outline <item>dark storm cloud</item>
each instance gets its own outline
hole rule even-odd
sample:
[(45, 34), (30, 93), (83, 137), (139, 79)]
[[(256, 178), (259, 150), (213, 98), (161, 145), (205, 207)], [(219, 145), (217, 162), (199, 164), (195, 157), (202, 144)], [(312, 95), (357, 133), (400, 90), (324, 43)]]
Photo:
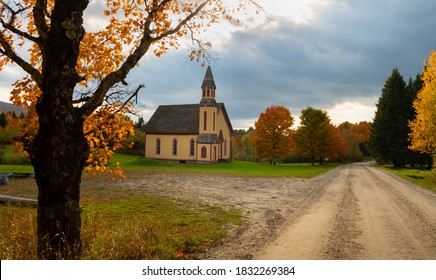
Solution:
[(234, 33), (227, 46), (227, 50), (220, 58), (218, 72), (224, 80), (223, 90), (235, 93), (229, 106), (236, 118), (254, 118), (269, 105), (284, 105), (297, 110), (293, 115), (298, 115), (300, 109), (310, 106), (326, 109), (338, 103), (356, 99), (363, 100), (377, 100), (384, 82), (390, 74), (393, 68), (397, 67), (406, 79), (416, 76), (423, 68), (422, 62), (428, 55), (431, 49), (436, 48), (436, 38), (434, 34), (436, 2), (430, 1), (370, 1), (349, 1), (345, 6), (333, 7), (314, 22), (307, 25), (296, 26), (283, 20), (274, 28), (259, 28), (250, 31)]

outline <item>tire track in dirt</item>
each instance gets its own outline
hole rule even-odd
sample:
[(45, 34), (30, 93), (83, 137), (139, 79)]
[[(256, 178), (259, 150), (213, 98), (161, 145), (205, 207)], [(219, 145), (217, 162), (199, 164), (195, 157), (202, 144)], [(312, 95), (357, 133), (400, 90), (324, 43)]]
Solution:
[(357, 204), (358, 200), (355, 195), (353, 189), (353, 174), (349, 172), (345, 181), (346, 186), (341, 203), (338, 205), (338, 209), (333, 224), (333, 229), (331, 230), (328, 242), (323, 251), (323, 259), (361, 259), (361, 251), (365, 248), (355, 239), (362, 234), (362, 231), (358, 225), (361, 219), (360, 214), (360, 210)]

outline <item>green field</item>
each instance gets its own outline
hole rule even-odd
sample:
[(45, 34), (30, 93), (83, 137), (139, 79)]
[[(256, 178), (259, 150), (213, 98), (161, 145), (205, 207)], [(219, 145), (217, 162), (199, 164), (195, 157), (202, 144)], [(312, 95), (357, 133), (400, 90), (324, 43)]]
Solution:
[(149, 159), (140, 158), (136, 156), (117, 154), (115, 154), (112, 163), (119, 162), (121, 167), (127, 171), (139, 171), (143, 170), (159, 172), (182, 172), (219, 174), (223, 175), (227, 174), (266, 177), (289, 177), (310, 178), (319, 175), (336, 167), (337, 165), (320, 166), (320, 165), (313, 166), (309, 163), (303, 163), (281, 164), (272, 165), (268, 163), (259, 163), (239, 161), (226, 162), (222, 162), (214, 164), (184, 164), (163, 162)]
[[(215, 164), (184, 164), (163, 162), (144, 158), (132, 155), (120, 154), (115, 153), (110, 164), (115, 166), (116, 161), (120, 163), (121, 168), (127, 171), (171, 172), (204, 173), (222, 175), (240, 175), (266, 177), (287, 177), (310, 178), (319, 175), (336, 167), (334, 164), (322, 166), (318, 165), (313, 166), (309, 163), (302, 163), (282, 164), (272, 165), (268, 163), (260, 163), (237, 161), (228, 162), (223, 162)], [(5, 164), (0, 166), (0, 173), (18, 172), (27, 173), (33, 172), (33, 167), (29, 165)], [(13, 149), (9, 146), (6, 150), (6, 157), (13, 162), (13, 157), (18, 155), (12, 153)]]

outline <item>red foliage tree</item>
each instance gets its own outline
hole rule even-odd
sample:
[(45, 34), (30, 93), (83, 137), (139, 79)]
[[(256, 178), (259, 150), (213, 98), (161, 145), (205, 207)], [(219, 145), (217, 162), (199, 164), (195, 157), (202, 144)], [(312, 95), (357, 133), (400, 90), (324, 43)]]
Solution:
[(270, 106), (263, 112), (255, 123), (255, 127), (253, 141), (253, 145), (258, 159), (270, 159), (271, 164), (277, 160), (282, 160), (290, 156), (294, 146), (292, 126), (294, 122), (294, 120), (289, 109), (282, 106)]

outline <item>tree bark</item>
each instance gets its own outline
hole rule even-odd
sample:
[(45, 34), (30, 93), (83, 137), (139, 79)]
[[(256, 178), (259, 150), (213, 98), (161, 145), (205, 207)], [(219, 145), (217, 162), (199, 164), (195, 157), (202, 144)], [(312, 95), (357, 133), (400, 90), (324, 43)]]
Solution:
[(79, 204), (80, 196), (80, 186), (82, 171), (89, 154), (87, 142), (83, 134), (83, 119), (72, 112), (72, 107), (62, 106), (60, 102), (56, 102), (44, 100), (38, 106), (40, 129), (34, 140), (31, 155), (31, 160), (35, 170), (35, 179), (39, 189), (37, 218), (38, 254), (41, 259), (75, 259), (81, 256), (81, 239), (80, 230), (81, 224)]
[(83, 125), (85, 118), (72, 104), (74, 88), (81, 79), (75, 70), (79, 53), (79, 47), (84, 35), (83, 22), (83, 11), (89, 2), (85, 0), (76, 1), (56, 1), (52, 15), (50, 29), (44, 28), (45, 22), (38, 22), (40, 34), (44, 39), (41, 44), (41, 52), (43, 57), (42, 68), (42, 79), (39, 84), (42, 94), (38, 101), (36, 108), (39, 120), (39, 129), (37, 134), (28, 150), (35, 173), (35, 179), (39, 189), (37, 217), (38, 254), (41, 259), (76, 259), (80, 257), (82, 244), (80, 231), (81, 223), (79, 204), (80, 196), (80, 186), (82, 171), (89, 154), (89, 148), (83, 132)]

